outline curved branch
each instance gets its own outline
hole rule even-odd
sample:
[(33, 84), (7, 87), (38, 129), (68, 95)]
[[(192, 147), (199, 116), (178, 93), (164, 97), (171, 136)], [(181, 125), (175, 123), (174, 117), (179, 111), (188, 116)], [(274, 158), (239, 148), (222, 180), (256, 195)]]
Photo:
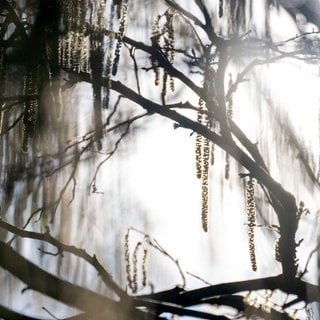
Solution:
[(182, 306), (171, 303), (143, 298), (137, 298), (133, 300), (133, 302), (135, 306), (143, 306), (160, 313), (163, 312), (171, 313), (177, 315), (184, 316), (188, 316), (205, 319), (214, 320), (228, 320), (230, 319), (224, 316), (219, 316), (204, 312), (193, 310), (187, 309)]
[(157, 299), (161, 298), (162, 301), (178, 304), (182, 306), (192, 306), (204, 303), (209, 303), (218, 297), (222, 297), (248, 291), (254, 291), (264, 289), (276, 290), (277, 289), (281, 290), (286, 293), (297, 295), (297, 300), (309, 303), (317, 301), (320, 302), (320, 292), (319, 287), (305, 282), (300, 279), (295, 278), (289, 284), (283, 275), (278, 276), (262, 278), (214, 285), (188, 291), (173, 289), (153, 294), (140, 296), (144, 299)]
[(4, 229), (21, 237), (25, 238), (34, 239), (46, 242), (54, 246), (58, 249), (58, 254), (63, 254), (63, 252), (71, 253), (83, 259), (93, 266), (97, 270), (103, 281), (108, 287), (114, 291), (117, 295), (123, 299), (127, 297), (126, 293), (115, 283), (110, 275), (101, 264), (100, 264), (95, 255), (91, 257), (85, 250), (77, 248), (74, 246), (64, 244), (59, 241), (53, 237), (47, 232), (42, 234), (37, 232), (27, 231), (16, 227), (0, 219), (0, 228)]
[(32, 289), (51, 297), (67, 305), (69, 305), (90, 314), (103, 314), (105, 318), (120, 319), (124, 320), (127, 319), (154, 319), (154, 314), (153, 316), (132, 307), (129, 299), (122, 300), (117, 302), (107, 297), (94, 292), (90, 290), (61, 279), (45, 271), (23, 257), (15, 251), (8, 245), (0, 240), (0, 266), (25, 283), (28, 287), (28, 289)]

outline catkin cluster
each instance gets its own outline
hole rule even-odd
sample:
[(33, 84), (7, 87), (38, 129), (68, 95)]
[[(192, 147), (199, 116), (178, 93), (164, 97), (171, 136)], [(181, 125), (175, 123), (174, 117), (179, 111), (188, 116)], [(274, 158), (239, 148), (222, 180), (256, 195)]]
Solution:
[(247, 225), (248, 229), (249, 245), (249, 249), (251, 266), (253, 271), (257, 271), (257, 265), (256, 261), (255, 248), (254, 235), (256, 223), (256, 215), (255, 194), (255, 181), (251, 176), (247, 182), (246, 189), (246, 203)]
[(66, 33), (66, 34), (59, 43), (59, 49), (60, 65), (77, 72), (83, 71), (84, 72), (88, 72), (88, 46), (86, 36), (86, 13), (87, 9), (84, 1), (69, 0), (71, 1), (61, 1), (63, 16), (63, 23)]
[[(147, 250), (143, 248), (142, 242), (137, 242), (134, 248), (132, 256), (130, 255), (129, 230), (125, 236), (125, 256), (126, 274), (127, 282), (129, 287), (132, 291), (132, 293), (137, 293), (139, 286), (139, 267), (141, 267), (141, 283), (142, 287), (145, 287), (147, 283), (147, 274), (146, 270), (147, 256)], [(141, 261), (141, 264), (138, 262)]]

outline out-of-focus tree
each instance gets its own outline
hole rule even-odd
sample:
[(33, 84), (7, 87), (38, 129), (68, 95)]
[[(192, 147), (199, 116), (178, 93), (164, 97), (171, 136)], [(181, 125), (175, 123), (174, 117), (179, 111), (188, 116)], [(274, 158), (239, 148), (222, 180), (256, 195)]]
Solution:
[[(290, 2), (269, 0), (259, 2), (218, 0), (211, 6), (208, 1), (196, 0), (188, 3), (171, 0), (156, 1), (52, 0), (26, 1), (0, 0), (0, 64), (1, 200), (2, 216), (1, 220), (0, 267), (26, 284), (25, 290), (34, 290), (75, 308), (82, 313), (67, 319), (138, 318), (165, 318), (167, 314), (210, 319), (255, 318), (277, 319), (302, 318), (315, 319), (320, 297), (319, 287), (307, 280), (308, 267), (318, 248), (316, 240), (311, 244), (317, 249), (309, 249), (307, 261), (302, 264), (297, 253), (304, 240), (300, 232), (308, 234), (316, 231), (316, 205), (309, 209), (296, 193), (307, 184), (313, 196), (319, 191), (318, 163), (314, 163), (312, 151), (306, 150), (296, 128), (287, 121), (271, 91), (265, 90), (260, 78), (268, 77), (268, 69), (282, 61), (298, 62), (302, 66), (314, 67), (319, 60), (319, 34), (315, 28), (319, 25), (319, 2), (308, 1), (294, 5)], [(195, 163), (196, 177), (200, 182), (201, 204), (200, 225), (194, 227), (210, 233), (210, 171), (212, 166), (219, 171), (221, 184), (226, 184), (236, 176), (244, 191), (248, 258), (253, 273), (259, 269), (256, 234), (265, 228), (270, 232), (263, 240), (272, 243), (274, 259), (281, 268), (279, 274), (270, 273), (254, 279), (245, 277), (236, 282), (225, 282), (222, 274), (220, 283), (190, 290), (183, 286), (164, 291), (152, 290), (144, 294), (138, 294), (138, 287), (147, 288), (147, 251), (152, 248), (174, 261), (185, 284), (185, 275), (178, 262), (155, 240), (145, 233), (133, 248), (129, 240), (131, 231), (126, 234), (124, 248), (127, 286), (114, 280), (94, 255), (65, 243), (61, 233), (49, 231), (62, 227), (68, 215), (68, 206), (77, 195), (77, 185), (86, 183), (80, 202), (69, 214), (85, 214), (87, 193), (100, 193), (97, 184), (103, 165), (109, 161), (130, 134), (145, 128), (137, 122), (152, 119), (156, 114), (171, 121), (175, 130), (188, 130), (195, 142)], [(45, 266), (28, 260), (21, 253), (27, 237), (41, 242), (40, 256), (53, 254), (49, 248), (55, 247), (59, 256), (68, 253), (83, 259), (95, 268), (100, 280), (108, 289), (106, 295), (85, 288), (46, 271)], [(92, 97), (84, 124), (78, 117), (84, 102), (72, 103), (72, 89), (86, 83)], [(298, 26), (301, 32), (278, 41), (273, 18), (276, 14), (285, 16), (292, 26)], [(0, 317), (7, 319), (31, 319), (0, 304)], [(240, 98), (251, 90), (261, 99), (259, 104), (247, 107), (248, 100)], [(90, 168), (87, 180), (79, 182), (79, 166)], [(300, 171), (287, 181), (284, 172)], [(312, 22), (314, 29), (306, 32), (306, 24)], [(273, 159), (273, 149), (279, 158)], [(232, 164), (237, 163), (237, 173)]]

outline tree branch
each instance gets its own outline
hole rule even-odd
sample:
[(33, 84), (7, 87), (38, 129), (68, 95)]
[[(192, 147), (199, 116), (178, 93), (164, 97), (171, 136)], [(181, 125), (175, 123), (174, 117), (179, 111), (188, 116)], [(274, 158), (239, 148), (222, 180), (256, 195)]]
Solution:
[(49, 243), (54, 246), (58, 249), (58, 254), (63, 254), (63, 252), (68, 252), (77, 256), (83, 259), (93, 266), (98, 272), (102, 279), (105, 284), (117, 294), (120, 298), (125, 299), (127, 296), (125, 292), (115, 283), (110, 275), (106, 270), (99, 262), (95, 255), (91, 257), (85, 250), (77, 248), (74, 246), (64, 244), (59, 241), (50, 235), (48, 231), (42, 234), (37, 232), (27, 231), (16, 227), (0, 219), (0, 228), (4, 229), (20, 237), (39, 240)]
[(204, 312), (193, 310), (187, 309), (182, 306), (180, 306), (176, 304), (160, 301), (150, 299), (140, 298), (134, 298), (133, 302), (135, 306), (143, 306), (149, 308), (157, 313), (167, 312), (170, 313), (177, 315), (184, 316), (188, 316), (205, 319), (216, 320), (228, 320), (230, 319), (224, 316), (219, 316)]
[(23, 257), (6, 244), (0, 241), (0, 266), (28, 285), (28, 289), (32, 289), (51, 297), (67, 305), (70, 305), (90, 314), (103, 314), (106, 318), (127, 320), (128, 319), (154, 319), (154, 317), (132, 307), (128, 299), (118, 302), (87, 289), (58, 278), (55, 276), (45, 271)]
[(162, 301), (178, 304), (182, 306), (192, 306), (204, 303), (209, 303), (215, 298), (247, 291), (254, 291), (264, 289), (274, 290), (278, 289), (283, 291), (285, 293), (297, 295), (300, 301), (305, 301), (308, 303), (320, 301), (320, 292), (319, 287), (305, 282), (295, 277), (290, 283), (282, 274), (278, 276), (262, 278), (214, 285), (188, 291), (173, 289), (153, 294), (140, 296), (145, 299), (159, 299), (160, 296)]

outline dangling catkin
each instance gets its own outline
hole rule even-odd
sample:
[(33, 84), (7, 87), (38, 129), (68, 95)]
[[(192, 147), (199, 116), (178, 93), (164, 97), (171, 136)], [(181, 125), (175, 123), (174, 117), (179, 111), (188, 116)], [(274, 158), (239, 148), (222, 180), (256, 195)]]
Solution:
[(28, 71), (24, 79), (24, 94), (26, 98), (24, 109), (24, 115), (23, 120), (24, 128), (22, 144), (22, 152), (28, 152), (29, 146), (29, 140), (33, 137), (34, 133), (36, 119), (38, 111), (38, 106), (39, 104), (37, 95), (39, 94), (38, 83), (38, 67), (33, 70)]
[(126, 275), (127, 281), (129, 288), (132, 288), (131, 268), (130, 257), (129, 240), (129, 230), (128, 230), (125, 236), (125, 242), (124, 246), (125, 252), (125, 257)]
[[(195, 154), (196, 166), (196, 175), (198, 179), (201, 179), (202, 171), (202, 152), (203, 142), (203, 138), (201, 134), (197, 133), (196, 136)], [(197, 115), (197, 122), (200, 124), (202, 124), (203, 120), (203, 100), (201, 99), (199, 99), (199, 109)]]
[(119, 31), (117, 37), (118, 40), (116, 45), (114, 57), (112, 72), (112, 74), (114, 77), (117, 73), (120, 57), (120, 51), (122, 46), (122, 42), (124, 35), (126, 25), (127, 11), (128, 9), (127, 4), (127, 0), (126, 3), (120, 5), (120, 12)]
[(144, 249), (144, 252), (142, 262), (142, 286), (145, 287), (147, 283), (147, 273), (146, 269), (147, 261), (147, 253), (148, 253), (146, 249)]
[(254, 229), (256, 225), (256, 217), (255, 194), (255, 181), (251, 176), (247, 182), (246, 189), (246, 206), (247, 222), (249, 242), (249, 250), (251, 266), (253, 271), (256, 271), (257, 269), (256, 257), (255, 252), (254, 233)]
[(203, 142), (203, 162), (201, 178), (202, 178), (202, 227), (205, 232), (209, 231), (208, 230), (208, 226), (209, 202), (209, 174), (210, 152), (210, 142), (209, 140), (205, 138)]
[(138, 256), (139, 250), (142, 244), (141, 242), (138, 242), (136, 245), (134, 250), (132, 259), (133, 263), (133, 269), (132, 280), (132, 284), (131, 288), (133, 293), (136, 293), (138, 289)]
[[(174, 38), (174, 34), (173, 21), (174, 13), (169, 11), (167, 11), (166, 16), (167, 20), (165, 26), (167, 37), (165, 37), (165, 44), (167, 48), (168, 49), (166, 49), (169, 62), (172, 64), (174, 63), (175, 54), (174, 47), (175, 40)], [(173, 93), (175, 90), (174, 78), (170, 75), (170, 89)]]
[[(196, 175), (199, 180), (200, 178), (202, 183), (201, 188), (201, 216), (202, 228), (206, 233), (208, 230), (208, 225), (209, 203), (209, 167), (212, 149), (212, 145), (210, 141), (206, 138), (204, 138), (201, 134), (197, 133), (196, 138), (195, 153), (196, 171)], [(201, 99), (199, 99), (199, 107), (197, 115), (197, 122), (200, 124), (205, 124), (210, 129), (210, 122), (208, 118), (204, 116), (203, 112), (204, 110), (204, 101)]]
[[(153, 47), (157, 47), (160, 46), (160, 41), (161, 33), (159, 23), (161, 17), (162, 16), (158, 15), (152, 26), (152, 34), (151, 39), (152, 45)], [(158, 65), (158, 63), (155, 59), (151, 57), (151, 62), (155, 77), (155, 78), (154, 82), (156, 86), (158, 86), (160, 82), (160, 73)]]

